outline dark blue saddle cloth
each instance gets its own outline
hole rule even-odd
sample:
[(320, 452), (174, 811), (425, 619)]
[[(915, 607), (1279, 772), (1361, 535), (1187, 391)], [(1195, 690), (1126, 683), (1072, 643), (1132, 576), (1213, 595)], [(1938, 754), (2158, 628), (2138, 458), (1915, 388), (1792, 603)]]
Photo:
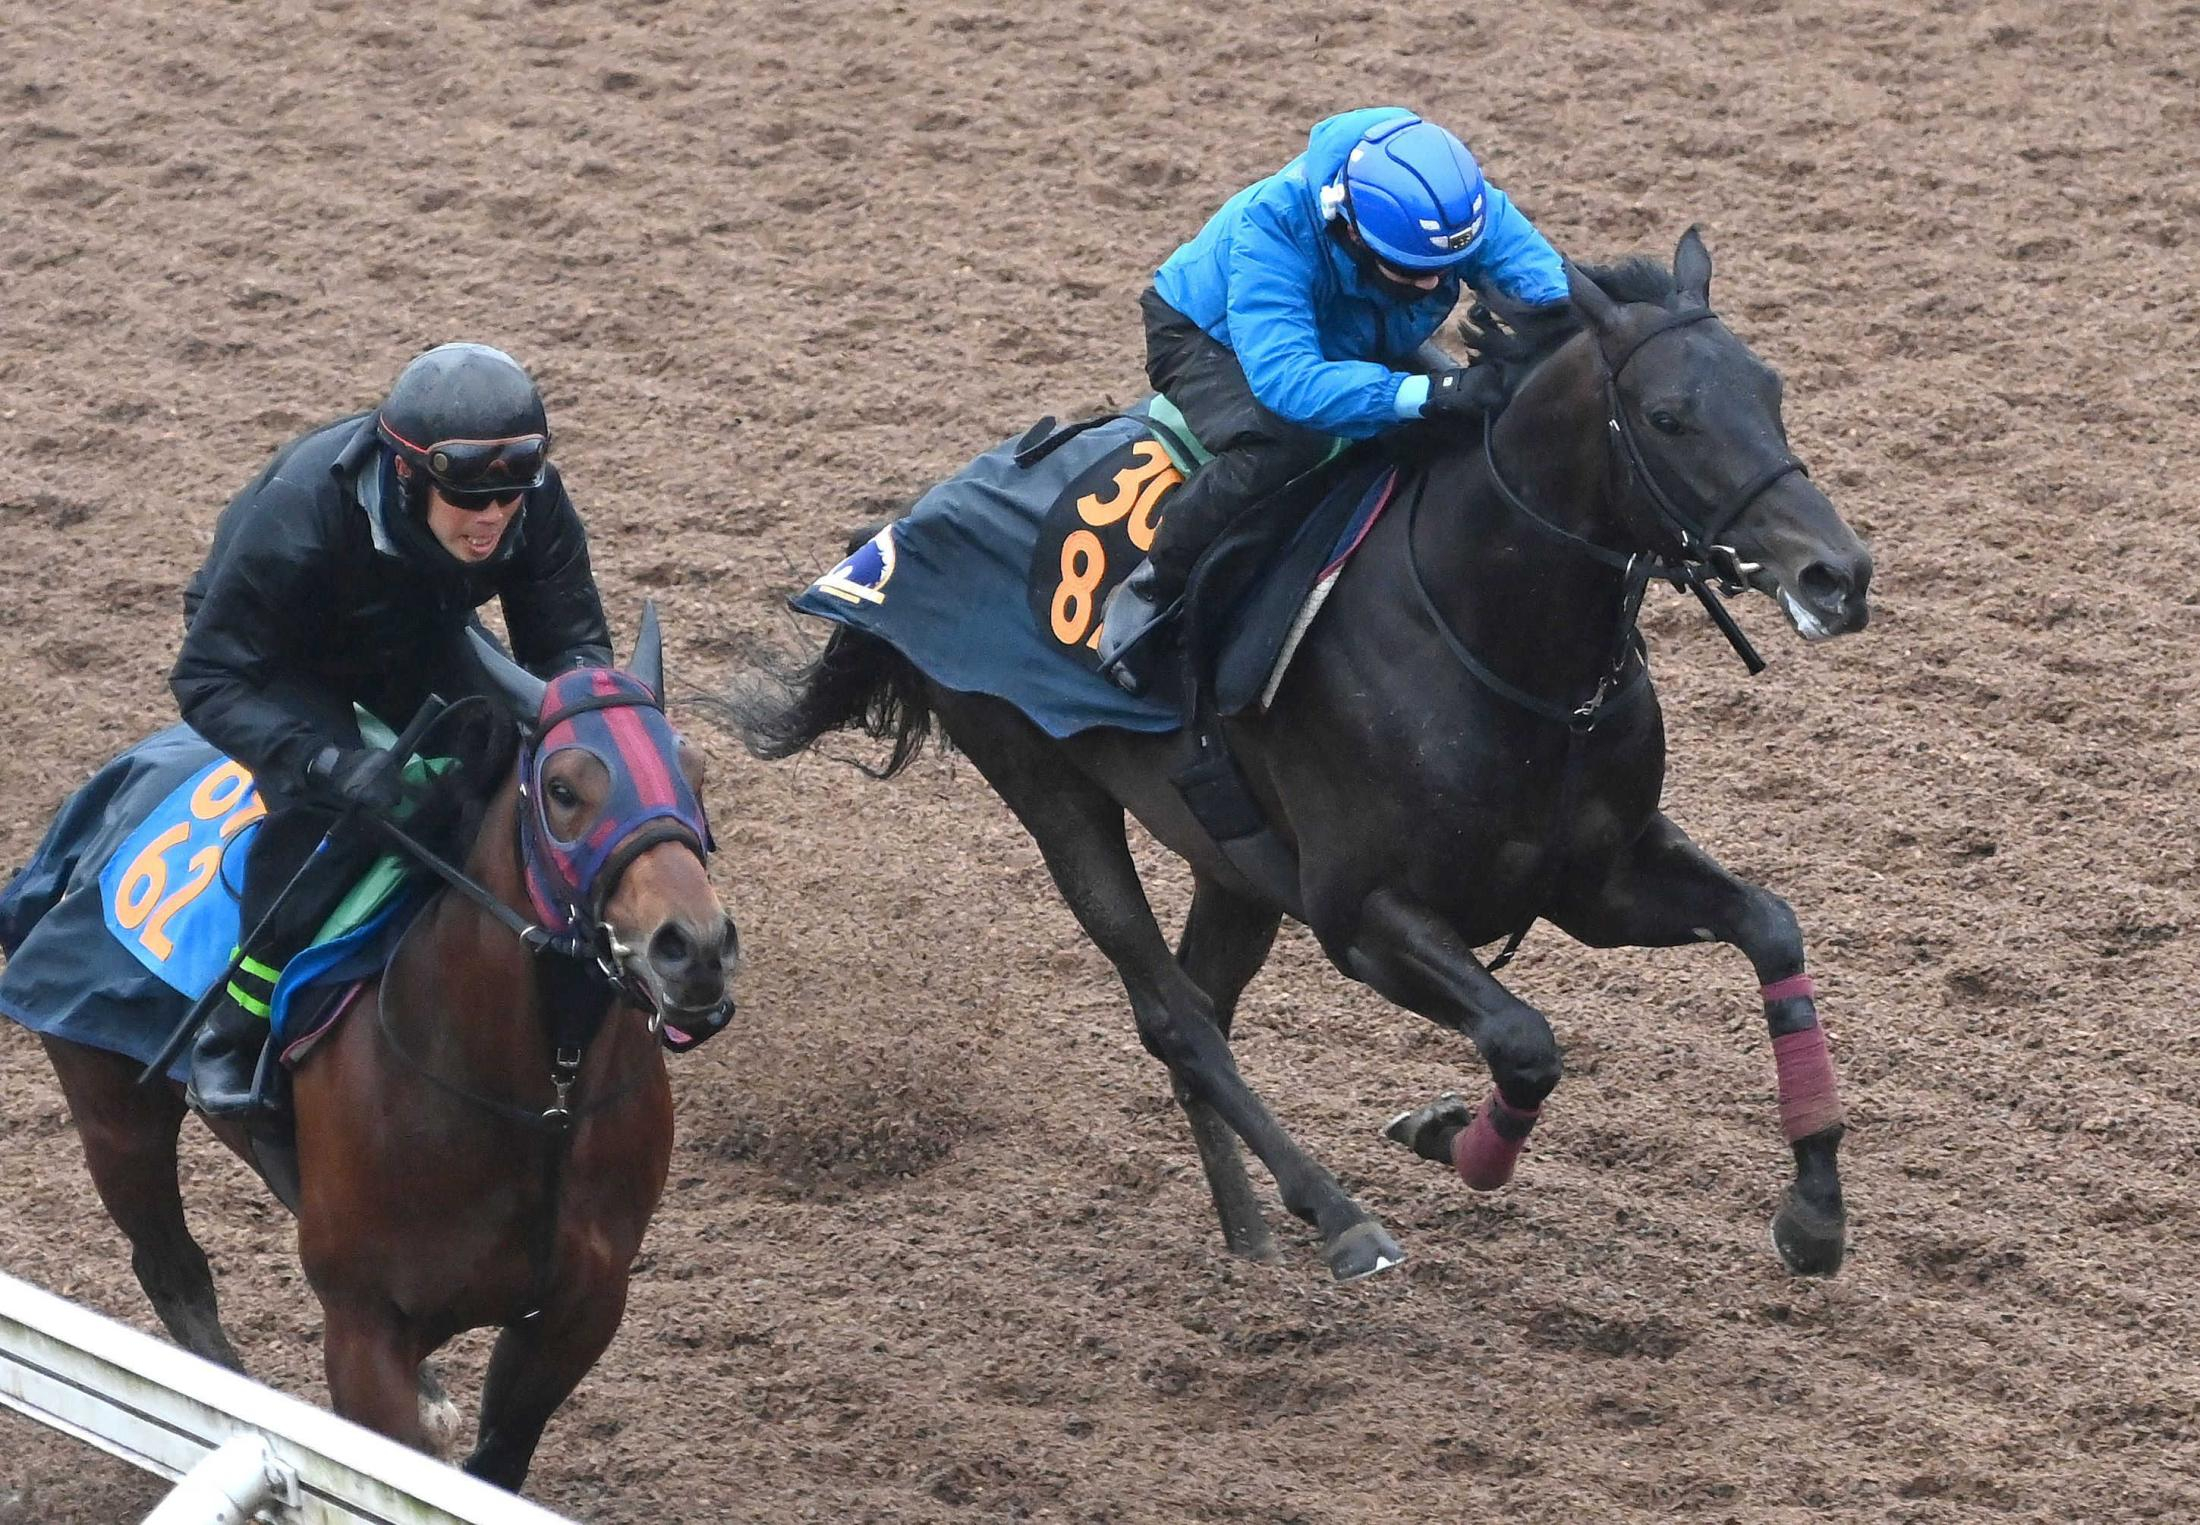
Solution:
[[(105, 765), (60, 808), (32, 859), (0, 892), (0, 947), (9, 961), (0, 974), (0, 1013), (37, 1033), (151, 1062), (197, 996), (225, 971), (238, 938), (237, 886), (261, 806), (251, 775), (180, 724), (155, 734)], [(318, 1004), (315, 993), (376, 971), (420, 897), (402, 893), (356, 930), (294, 959), (277, 988), (272, 1021), (279, 1042)]]
[[(1141, 561), (1182, 474), (1155, 431), (1136, 412), (1077, 432), (1030, 465), (1017, 462), (1023, 438), (1004, 442), (922, 496), (906, 515), (885, 526), (796, 598), (793, 607), (884, 638), (936, 683), (1005, 699), (1056, 738), (1099, 727), (1166, 733), (1185, 723), (1181, 696), (1164, 686), (1134, 698), (1099, 674), (1095, 649), (1106, 595)], [(1222, 714), (1254, 708), (1307, 594), (1351, 547), (1382, 502), (1391, 476), (1385, 462), (1347, 455), (1252, 512), (1291, 515), (1299, 529), (1264, 567), (1230, 583), (1226, 606), (1199, 620)]]

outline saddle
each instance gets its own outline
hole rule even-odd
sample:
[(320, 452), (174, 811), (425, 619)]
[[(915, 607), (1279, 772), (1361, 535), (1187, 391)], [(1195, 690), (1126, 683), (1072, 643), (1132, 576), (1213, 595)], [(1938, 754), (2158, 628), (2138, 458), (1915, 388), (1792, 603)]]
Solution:
[[(1172, 627), (1150, 638), (1173, 641), (1173, 660), (1158, 665), (1150, 696), (1175, 709), (1183, 753), (1171, 781), (1200, 825), (1246, 877), (1288, 900), (1296, 856), (1271, 830), (1231, 753), (1222, 721), (1266, 707), (1339, 572), (1388, 502), (1395, 473), (1372, 452), (1340, 442), (1328, 459), (1267, 498), (1250, 506), (1199, 556)], [(1165, 450), (1179, 480), (1210, 458), (1175, 405), (1157, 394), (1136, 415)], [(1034, 465), (1066, 440), (1109, 419), (1110, 415), (1057, 428), (1044, 418), (1018, 443), (1018, 465)], [(1139, 510), (1154, 519), (1164, 515), (1172, 481)], [(1295, 526), (1279, 544), (1273, 528), (1279, 519)], [(1117, 482), (1118, 497), (1130, 484)]]
[[(1171, 629), (1156, 636), (1176, 640), (1177, 661), (1160, 664), (1152, 694), (1189, 726), (1203, 698), (1224, 716), (1264, 709), (1315, 610), (1307, 604), (1340, 569), (1380, 510), (1386, 467), (1370, 453), (1342, 442), (1327, 460), (1244, 512), (1200, 555)], [(1033, 562), (1029, 594), (1035, 622), (1052, 619), (1066, 581), (1076, 576), (1080, 527), (1099, 543), (1100, 559), (1090, 575), (1094, 610), (1138, 563), (1181, 480), (1211, 458), (1173, 403), (1157, 394), (1134, 410), (1058, 425), (1052, 417), (1040, 419), (1015, 445), (1014, 463), (1028, 471), (1073, 439), (1121, 419), (1136, 424), (1145, 437), (1108, 455), (1057, 494)], [(1279, 520), (1294, 527), (1280, 542), (1272, 527)], [(1119, 525), (1124, 529), (1120, 545), (1105, 532)], [(1083, 628), (1087, 651), (1096, 629)], [(1064, 581), (1049, 576), (1058, 560)]]
[(1291, 518), (1297, 531), (1270, 556), (1271, 534), (1226, 530), (1195, 568), (1180, 617), (1178, 659), (1138, 696), (1126, 693), (1098, 670), (1099, 612), (1110, 592), (1145, 557), (1172, 490), (1205, 457), (1167, 400), (1153, 397), (1133, 408), (1061, 425), (1050, 417), (982, 454), (923, 494), (902, 517), (859, 531), (845, 558), (790, 601), (793, 609), (849, 626), (892, 646), (928, 678), (946, 688), (1000, 697), (1055, 740), (1102, 728), (1181, 737), (1187, 750), (1185, 795), (1216, 840), (1237, 845), (1232, 859), (1262, 857), (1266, 885), (1289, 858), (1280, 841), (1261, 848), (1259, 814), (1221, 743), (1220, 721), (1265, 707), (1329, 586), (1389, 499), (1396, 474), (1373, 450), (1349, 449), (1291, 484), (1257, 513)]

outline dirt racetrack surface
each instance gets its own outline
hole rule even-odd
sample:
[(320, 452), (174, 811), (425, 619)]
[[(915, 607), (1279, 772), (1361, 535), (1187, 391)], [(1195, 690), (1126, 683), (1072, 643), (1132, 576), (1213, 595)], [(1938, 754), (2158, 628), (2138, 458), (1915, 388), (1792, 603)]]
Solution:
[[(1669, 808), (1728, 864), (1788, 896), (1806, 925), (1848, 1103), (1853, 1256), (1836, 1281), (1793, 1281), (1766, 1248), (1765, 1219), (1789, 1173), (1749, 970), (1730, 950), (1592, 954), (1541, 932), (1507, 980), (1552, 1015), (1569, 1067), (1515, 1185), (1487, 1199), (1377, 1139), (1393, 1109), (1486, 1081), (1471, 1051), (1342, 980), (1294, 929), (1243, 1003), (1238, 1051), (1248, 1078), (1411, 1251), (1401, 1270), (1340, 1289), (1280, 1208), (1278, 1266), (1225, 1258), (1185, 1129), (1105, 967), (1052, 894), (1034, 848), (965, 763), (933, 760), (886, 787), (824, 760), (757, 765), (707, 722), (722, 887), (748, 948), (739, 1027), (675, 1067), (680, 1142), (622, 1335), (548, 1432), (529, 1493), (589, 1521), (2117, 1520), (2200, 1516), (2200, 1037), (2200, 783), (2194, 417), (2200, 410), (2200, 4), (1523, 0), (1498, 10), (1379, 4), (493, 3), (15, 1), (0, 50), (1, 864), (20, 863), (61, 797), (108, 755), (165, 721), (180, 594), (220, 506), (283, 438), (372, 399), (418, 345), (461, 336), (505, 344), (538, 370), (618, 629), (660, 600), (675, 684), (717, 686), (744, 640), (799, 637), (778, 599), (833, 560), (840, 536), (1046, 410), (1067, 416), (1136, 395), (1142, 282), (1222, 196), (1294, 153), (1318, 115), (1396, 97), (1456, 125), (1560, 247), (1589, 258), (1657, 251), (1699, 220), (1718, 259), (1718, 305), (1786, 378), (1793, 439), (1880, 561), (1871, 630), (1806, 650), (1761, 600), (1742, 609), (1776, 666), (1753, 682), (1672, 595), (1649, 618), (1674, 741)], [(36, 1044), (0, 1030), (0, 1268), (153, 1328)], [(239, 1345), (260, 1377), (322, 1402), (317, 1318), (280, 1208), (194, 1128), (186, 1189)], [(0, 1417), (0, 1521), (132, 1521), (152, 1484), (11, 1416)], [(472, 1336), (445, 1363), (470, 1404), (487, 1342)], [(1186, 882), (1156, 858), (1156, 900), (1175, 919)]]

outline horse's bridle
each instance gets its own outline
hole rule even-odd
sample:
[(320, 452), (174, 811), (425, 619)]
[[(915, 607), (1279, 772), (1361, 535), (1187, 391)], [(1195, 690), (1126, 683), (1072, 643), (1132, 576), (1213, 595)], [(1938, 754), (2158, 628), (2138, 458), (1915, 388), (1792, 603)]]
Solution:
[[(1535, 528), (1621, 574), (1622, 584), (1612, 643), (1592, 694), (1578, 703), (1555, 702), (1513, 686), (1475, 657), (1442, 614), (1427, 587), (1416, 549), (1416, 521), (1422, 493), (1417, 486), (1409, 503), (1405, 535), (1408, 575), (1424, 612), (1455, 659), (1483, 686), (1533, 715), (1567, 727), (1568, 739), (1554, 823), (1569, 818), (1580, 776), (1586, 739), (1604, 717), (1647, 689), (1647, 663), (1638, 627), (1640, 605), (1651, 580), (1659, 576), (1691, 589), (1754, 674), (1765, 665), (1706, 580), (1707, 573), (1738, 592), (1751, 570), (1720, 538), (1761, 494), (1792, 473), (1809, 474), (1801, 461), (1787, 452), (1765, 466), (1723, 504), (1698, 517), (1683, 510), (1654, 472), (1628, 419), (1619, 390), (1619, 374), (1642, 348), (1660, 335), (1717, 317), (1708, 306), (1670, 312), (1633, 338), (1615, 357), (1597, 340), (1597, 357), (1603, 371), (1608, 436), (1672, 536), (1673, 544), (1658, 550), (1622, 552), (1589, 539), (1538, 513), (1507, 481), (1495, 457), (1493, 416), (1484, 415), (1484, 465), (1501, 501)], [(1512, 959), (1540, 912), (1531, 912), (1484, 968), (1495, 973)]]
[[(1627, 415), (1619, 390), (1619, 374), (1651, 340), (1672, 331), (1717, 318), (1715, 311), (1706, 306), (1669, 312), (1631, 339), (1615, 359), (1597, 339), (1597, 353), (1604, 376), (1608, 434), (1615, 443), (1625, 466), (1641, 485), (1646, 496), (1676, 538), (1676, 546), (1661, 557), (1669, 577), (1683, 567), (1707, 568), (1723, 582), (1738, 589), (1749, 570), (1720, 539), (1759, 496), (1790, 474), (1809, 475), (1807, 466), (1791, 453), (1783, 452), (1729, 497), (1725, 504), (1698, 518), (1683, 511), (1651, 467)], [(1507, 500), (1518, 503), (1513, 493), (1505, 489)]]
[(1698, 515), (1685, 510), (1655, 472), (1629, 419), (1618, 385), (1622, 371), (1649, 342), (1667, 333), (1718, 317), (1706, 306), (1665, 313), (1614, 354), (1595, 338), (1605, 400), (1606, 432), (1627, 474), (1637, 481), (1671, 537), (1671, 544), (1655, 550), (1630, 553), (1613, 549), (1567, 529), (1534, 509), (1508, 482), (1494, 454), (1495, 416), (1485, 414), (1482, 445), (1485, 468), (1503, 504), (1539, 530), (1622, 574), (1622, 596), (1613, 643), (1594, 692), (1574, 704), (1553, 703), (1509, 684), (1473, 656), (1439, 613), (1421, 575), (1411, 522), (1419, 497), (1409, 509), (1407, 552), (1410, 575), (1424, 608), (1455, 657), (1481, 684), (1532, 713), (1582, 732), (1592, 729), (1614, 700), (1631, 697), (1646, 675), (1642, 664), (1627, 672), (1641, 645), (1635, 622), (1648, 582), (1658, 577), (1690, 590), (1754, 675), (1766, 665), (1709, 583), (1714, 578), (1726, 592), (1740, 592), (1755, 569), (1720, 539), (1760, 495), (1791, 474), (1809, 475), (1800, 459), (1784, 451), (1720, 504)]
[[(686, 824), (670, 819), (647, 820), (620, 840), (591, 877), (587, 906), (567, 906), (566, 927), (557, 931), (524, 916), (479, 882), (392, 822), (377, 820), (378, 829), (403, 851), (518, 937), (531, 954), (570, 960), (616, 999), (645, 1012), (652, 1040), (661, 1034), (667, 1015), (650, 991), (625, 970), (622, 957), (629, 951), (602, 914), (612, 890), (627, 867), (643, 853), (665, 841), (681, 841), (703, 859), (706, 845)], [(436, 1085), (482, 1109), (559, 1135), (568, 1132), (581, 1114), (571, 1103), (571, 1094), (597, 1024), (552, 1032), (554, 1101), (548, 1109), (538, 1109), (479, 1094), (437, 1075), (395, 1041), (384, 1012), (383, 1036), (398, 1056)], [(527, 785), (537, 739), (574, 713), (648, 702), (625, 694), (579, 700), (532, 727), (518, 760), (520, 805), (518, 826), (523, 864), (530, 851), (530, 824), (543, 810)], [(731, 989), (708, 1012), (677, 1011), (682, 1021), (715, 1022), (733, 1005)], [(596, 1101), (589, 1111), (603, 1110), (623, 1099), (625, 1092)], [(467, 697), (448, 706), (435, 722), (469, 702), (488, 702)]]

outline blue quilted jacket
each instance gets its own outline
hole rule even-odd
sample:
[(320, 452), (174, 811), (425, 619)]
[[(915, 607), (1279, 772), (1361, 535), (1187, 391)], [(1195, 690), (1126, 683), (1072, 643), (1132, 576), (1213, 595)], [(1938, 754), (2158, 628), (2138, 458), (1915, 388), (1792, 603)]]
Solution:
[(1371, 437), (1400, 420), (1399, 392), (1409, 379), (1398, 366), (1435, 333), (1457, 301), (1462, 282), (1536, 306), (1566, 300), (1567, 284), (1557, 251), (1494, 185), (1488, 189), (1485, 232), (1473, 252), (1424, 298), (1401, 304), (1378, 291), (1324, 225), (1318, 197), (1369, 126), (1408, 112), (1390, 107), (1351, 111), (1326, 119), (1311, 130), (1306, 151), (1278, 172), (1238, 192), (1159, 268), (1155, 283), (1160, 297), (1236, 353), (1256, 397), (1274, 413), (1311, 428), (1351, 438)]

